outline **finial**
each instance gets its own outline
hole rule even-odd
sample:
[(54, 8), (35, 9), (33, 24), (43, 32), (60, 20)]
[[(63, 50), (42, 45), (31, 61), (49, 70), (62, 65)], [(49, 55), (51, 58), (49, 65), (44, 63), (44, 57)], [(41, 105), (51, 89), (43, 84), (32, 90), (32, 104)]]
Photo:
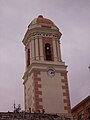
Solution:
[(44, 16), (40, 15), (37, 17), (44, 18), (42, 17)]

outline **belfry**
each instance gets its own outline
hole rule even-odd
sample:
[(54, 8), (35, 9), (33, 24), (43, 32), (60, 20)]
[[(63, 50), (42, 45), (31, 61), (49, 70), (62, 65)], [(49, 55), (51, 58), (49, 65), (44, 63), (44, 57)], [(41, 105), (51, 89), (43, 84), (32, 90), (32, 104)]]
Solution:
[(50, 20), (46, 18), (45, 18), (41, 15), (40, 15), (32, 21), (28, 26), (28, 29), (24, 37), (23, 41), (22, 41), (25, 47), (25, 53), (26, 65), (25, 72), (23, 77), (24, 81), (24, 94), (25, 110), (27, 113), (30, 109), (31, 112), (38, 112), (44, 110), (45, 110), (46, 113), (58, 113), (67, 114), (71, 113), (70, 102), (69, 92), (68, 85), (67, 72), (65, 62), (62, 61), (61, 55), (60, 44), (60, 40), (62, 33), (60, 32), (58, 27)]

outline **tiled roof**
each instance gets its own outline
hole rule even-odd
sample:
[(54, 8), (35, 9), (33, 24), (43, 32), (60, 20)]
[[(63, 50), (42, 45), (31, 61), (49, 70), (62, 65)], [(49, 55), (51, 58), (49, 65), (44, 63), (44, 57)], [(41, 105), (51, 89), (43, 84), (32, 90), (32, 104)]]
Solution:
[(30, 25), (39, 24), (43, 23), (46, 24), (53, 26), (55, 26), (55, 24), (49, 19), (45, 18), (41, 15), (38, 16), (38, 17), (33, 20), (30, 24)]
[(75, 106), (72, 108), (72, 112), (79, 108), (81, 106), (88, 101), (90, 101), (90, 95), (88, 96), (80, 102)]

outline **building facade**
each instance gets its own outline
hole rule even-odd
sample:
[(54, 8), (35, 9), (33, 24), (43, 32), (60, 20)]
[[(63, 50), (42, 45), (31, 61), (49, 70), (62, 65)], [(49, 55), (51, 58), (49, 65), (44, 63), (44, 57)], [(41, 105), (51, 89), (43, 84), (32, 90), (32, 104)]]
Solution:
[(23, 77), (24, 81), (24, 93), (25, 107), (25, 111), (38, 112), (42, 110), (45, 110), (46, 113), (58, 113), (67, 114), (71, 113), (70, 102), (69, 93), (67, 76), (67, 72), (65, 62), (63, 62), (61, 57), (60, 40), (62, 33), (60, 32), (58, 27), (50, 20), (46, 18), (45, 18), (41, 15), (36, 18), (29, 24), (28, 29), (24, 37), (23, 41), (22, 41), (25, 47), (25, 51), (26, 67), (25, 72)]
[(74, 107), (73, 107), (71, 111), (72, 111), (72, 113), (73, 117), (78, 119), (79, 120), (90, 120), (90, 95), (87, 97), (79, 103)]

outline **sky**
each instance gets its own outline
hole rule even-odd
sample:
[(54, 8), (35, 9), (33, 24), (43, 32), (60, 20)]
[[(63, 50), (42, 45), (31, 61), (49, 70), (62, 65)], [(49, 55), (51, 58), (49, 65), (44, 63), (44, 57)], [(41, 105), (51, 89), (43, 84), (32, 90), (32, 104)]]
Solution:
[(38, 15), (42, 15), (46, 18), (47, 18), (51, 20), (57, 25), (60, 30), (62, 34), (61, 41), (61, 48), (62, 58), (68, 66), (67, 71), (68, 69), (68, 81), (70, 94), (71, 106), (72, 107), (74, 106), (90, 94), (90, 69), (89, 71), (88, 67), (90, 64), (90, 0), (0, 0), (0, 111), (12, 111), (14, 102), (15, 100), (16, 106), (21, 103), (21, 108), (24, 109), (24, 97), (23, 80), (22, 78), (24, 74), (25, 68), (25, 59), (24, 46), (22, 43), (23, 38), (27, 30), (27, 28), (29, 24), (33, 19), (38, 17)]

